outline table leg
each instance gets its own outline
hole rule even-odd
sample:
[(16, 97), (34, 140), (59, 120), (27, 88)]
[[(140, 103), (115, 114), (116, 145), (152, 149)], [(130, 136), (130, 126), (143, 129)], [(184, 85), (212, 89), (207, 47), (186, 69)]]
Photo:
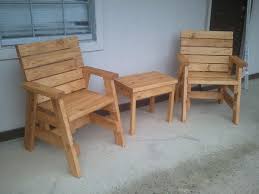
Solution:
[(173, 86), (172, 90), (169, 94), (168, 110), (167, 116), (167, 120), (168, 122), (172, 122), (173, 118), (174, 101), (175, 86)]
[(153, 111), (154, 113), (155, 107), (155, 96), (154, 96), (150, 97), (149, 111), (148, 109), (148, 111), (152, 113)]
[(130, 135), (134, 135), (135, 134), (136, 126), (136, 99), (134, 95), (131, 97), (131, 116), (130, 125), (130, 129), (129, 131)]

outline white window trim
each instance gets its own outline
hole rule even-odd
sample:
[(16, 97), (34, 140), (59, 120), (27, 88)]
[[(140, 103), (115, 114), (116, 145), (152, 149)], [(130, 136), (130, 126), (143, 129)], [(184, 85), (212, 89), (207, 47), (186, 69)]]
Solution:
[[(88, 41), (80, 41), (80, 44), (81, 52), (90, 52), (103, 50), (103, 0), (95, 0), (95, 12), (96, 32), (96, 40)], [(3, 60), (8, 60), (15, 59), (19, 58), (17, 56), (15, 47), (9, 47), (7, 48), (3, 47), (2, 48), (0, 44), (0, 62)]]

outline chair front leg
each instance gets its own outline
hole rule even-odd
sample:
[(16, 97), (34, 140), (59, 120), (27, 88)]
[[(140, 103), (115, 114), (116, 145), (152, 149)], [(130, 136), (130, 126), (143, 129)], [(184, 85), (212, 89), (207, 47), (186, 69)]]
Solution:
[(184, 70), (183, 81), (182, 99), (182, 122), (185, 122), (187, 118), (187, 105), (188, 101), (187, 103), (188, 97), (188, 66), (185, 66)]
[(234, 86), (234, 92), (233, 103), (234, 101), (233, 106), (233, 123), (237, 125), (238, 123), (239, 125), (240, 119), (240, 109), (241, 93), (241, 82), (242, 72), (242, 68), (238, 67), (240, 68), (237, 68), (236, 77), (237, 75), (238, 85), (236, 86)]
[(80, 166), (78, 158), (78, 153), (76, 152), (79, 152), (76, 144), (74, 144), (72, 135), (69, 122), (65, 109), (64, 103), (62, 99), (58, 99), (56, 100), (52, 100), (52, 103), (55, 114), (56, 113), (58, 121), (58, 127), (61, 131), (61, 136), (63, 143), (64, 148), (69, 166), (70, 171), (72, 175), (76, 177), (80, 177)]
[(112, 103), (109, 107), (109, 111), (113, 120), (115, 120), (116, 126), (117, 127), (113, 129), (115, 139), (115, 143), (118, 145), (123, 146), (125, 145), (123, 133), (123, 129), (121, 123), (120, 113), (118, 104), (118, 100), (116, 91), (115, 87), (114, 80), (112, 80), (104, 79), (104, 83), (106, 92), (107, 95), (112, 97), (114, 101)]

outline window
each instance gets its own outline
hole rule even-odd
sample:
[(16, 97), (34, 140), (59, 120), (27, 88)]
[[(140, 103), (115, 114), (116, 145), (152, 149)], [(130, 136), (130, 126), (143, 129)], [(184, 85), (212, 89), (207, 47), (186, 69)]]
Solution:
[(95, 5), (95, 0), (0, 0), (0, 38), (2, 47), (32, 42), (35, 41), (59, 38), (64, 36), (77, 35), (79, 40), (92, 41), (96, 41), (96, 28)]

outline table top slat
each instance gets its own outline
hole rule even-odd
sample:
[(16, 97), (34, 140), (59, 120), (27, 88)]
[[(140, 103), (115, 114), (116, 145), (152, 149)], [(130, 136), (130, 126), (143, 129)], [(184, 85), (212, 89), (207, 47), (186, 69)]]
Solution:
[(173, 77), (159, 72), (153, 71), (151, 72), (137, 74), (121, 77), (116, 80), (116, 82), (118, 82), (126, 87), (131, 89), (134, 92), (136, 92), (150, 89), (154, 88), (168, 85), (175, 84), (177, 83), (177, 79), (173, 78)]

